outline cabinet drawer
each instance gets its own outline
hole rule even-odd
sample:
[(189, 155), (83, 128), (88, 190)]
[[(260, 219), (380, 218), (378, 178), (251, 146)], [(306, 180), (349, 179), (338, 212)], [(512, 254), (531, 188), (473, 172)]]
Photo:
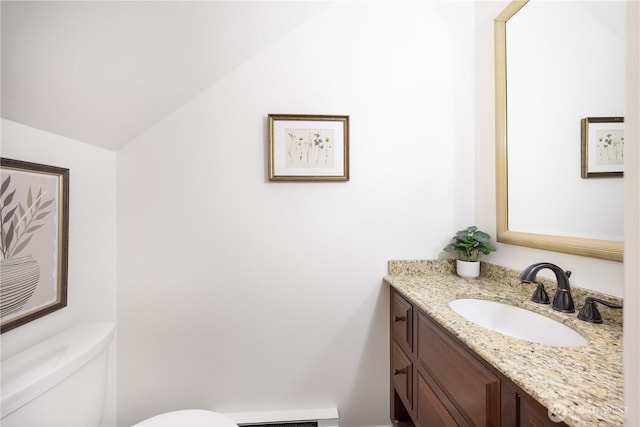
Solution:
[(417, 380), (417, 414), (418, 422), (422, 425), (432, 427), (458, 427), (459, 425), (447, 410), (422, 375), (418, 371)]
[(441, 390), (471, 425), (480, 426), (500, 426), (500, 379), (492, 373), (451, 338), (427, 316), (421, 313), (418, 317), (418, 341), (417, 358), (419, 365), (427, 371), (435, 381)]
[(396, 292), (393, 292), (392, 320), (394, 337), (398, 343), (402, 346), (409, 352), (413, 352), (413, 306), (406, 299)]
[(407, 408), (408, 409), (412, 409), (413, 405), (413, 364), (396, 342), (394, 341), (392, 367), (393, 381), (395, 389)]

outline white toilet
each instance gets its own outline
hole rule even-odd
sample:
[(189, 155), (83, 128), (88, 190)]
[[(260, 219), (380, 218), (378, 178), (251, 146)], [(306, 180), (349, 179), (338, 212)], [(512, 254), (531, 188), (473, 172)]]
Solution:
[(199, 426), (222, 427), (238, 427), (234, 421), (223, 415), (212, 411), (192, 409), (190, 410), (183, 410), (170, 412), (158, 415), (144, 420), (134, 425), (134, 427), (143, 426), (151, 427), (178, 426)]
[[(86, 323), (76, 325), (54, 336), (2, 361), (1, 378), (0, 423), (3, 427), (20, 426), (53, 426), (66, 427), (71, 426), (96, 427), (100, 425), (105, 398), (109, 346), (114, 334), (114, 323)], [(183, 426), (238, 427), (236, 423), (227, 417), (211, 411), (201, 410), (183, 410), (158, 415), (140, 422), (135, 426)]]
[(2, 361), (1, 380), (0, 424), (4, 427), (19, 426), (98, 426), (101, 421), (106, 393), (106, 387), (109, 345), (114, 335), (114, 323), (88, 323), (78, 324), (27, 349)]

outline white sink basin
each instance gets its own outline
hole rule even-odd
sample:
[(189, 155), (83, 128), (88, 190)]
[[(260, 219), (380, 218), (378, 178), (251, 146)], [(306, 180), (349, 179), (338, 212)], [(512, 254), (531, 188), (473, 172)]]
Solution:
[(509, 336), (527, 341), (562, 347), (569, 347), (585, 345), (588, 341), (583, 336), (571, 328), (557, 321), (534, 312), (515, 306), (498, 302), (478, 299), (458, 299), (450, 302), (451, 309), (466, 319), (480, 326), (500, 333)]

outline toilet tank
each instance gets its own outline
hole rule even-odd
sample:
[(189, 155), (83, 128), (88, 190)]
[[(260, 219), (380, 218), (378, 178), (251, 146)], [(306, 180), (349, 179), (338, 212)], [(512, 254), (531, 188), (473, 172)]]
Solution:
[(4, 427), (15, 426), (98, 426), (101, 420), (105, 400), (108, 357), (108, 349), (114, 333), (114, 324), (110, 322), (103, 323), (84, 323), (78, 324), (21, 352), (1, 361), (1, 416), (0, 426)]

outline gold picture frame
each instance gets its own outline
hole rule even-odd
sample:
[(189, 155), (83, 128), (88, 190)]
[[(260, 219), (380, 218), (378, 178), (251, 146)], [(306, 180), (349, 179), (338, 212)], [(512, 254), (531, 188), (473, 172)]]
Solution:
[(345, 182), (349, 180), (349, 116), (343, 115), (305, 115), (283, 114), (269, 114), (269, 181), (314, 181)]
[(0, 192), (0, 225), (1, 229), (0, 250), (0, 261), (2, 273), (0, 277), (0, 331), (3, 333), (67, 306), (69, 202), (69, 169), (5, 158), (0, 158), (1, 187)]
[(581, 178), (607, 177), (622, 177), (624, 164), (624, 117), (586, 117), (581, 120)]

